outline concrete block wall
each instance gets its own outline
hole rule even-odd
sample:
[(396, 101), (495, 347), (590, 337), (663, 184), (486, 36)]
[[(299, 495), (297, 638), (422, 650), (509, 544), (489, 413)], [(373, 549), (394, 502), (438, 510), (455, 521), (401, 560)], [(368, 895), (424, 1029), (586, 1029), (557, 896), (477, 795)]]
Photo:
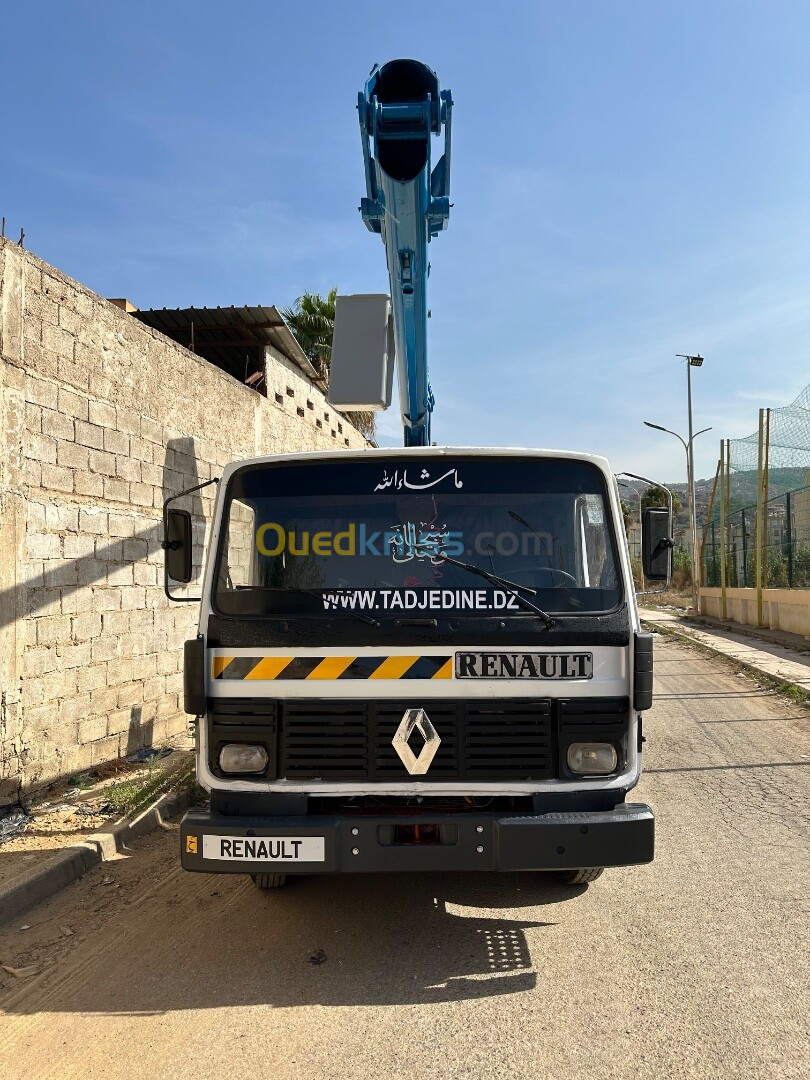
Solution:
[[(228, 461), (256, 454), (365, 446), (364, 437), (326, 403), (324, 396), (292, 362), (271, 351), (267, 357), (268, 397), (263, 397), (15, 245), (0, 240), (0, 806), (69, 773), (130, 752), (182, 730), (182, 644), (196, 627), (196, 604), (169, 604), (162, 590), (161, 511), (165, 497), (216, 475)], [(188, 507), (208, 521), (213, 491), (205, 490)]]

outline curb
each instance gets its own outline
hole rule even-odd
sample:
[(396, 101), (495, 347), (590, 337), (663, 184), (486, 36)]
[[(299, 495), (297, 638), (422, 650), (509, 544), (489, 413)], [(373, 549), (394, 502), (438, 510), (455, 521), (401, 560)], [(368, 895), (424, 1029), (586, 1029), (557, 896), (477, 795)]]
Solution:
[(82, 841), (65, 849), (32, 874), (0, 890), (0, 926), (31, 909), (81, 877), (89, 870), (114, 856), (128, 843), (164, 825), (165, 819), (183, 812), (190, 804), (189, 794), (169, 790), (133, 818), (124, 818), (117, 822), (107, 831), (90, 834)]
[(640, 622), (650, 629), (710, 651), (762, 681), (796, 691), (802, 694), (806, 702), (810, 704), (810, 694), (801, 686), (789, 679), (766, 671), (759, 667), (749, 662), (730, 655), (716, 646), (697, 638), (687, 630), (682, 628), (664, 624), (640, 617)]

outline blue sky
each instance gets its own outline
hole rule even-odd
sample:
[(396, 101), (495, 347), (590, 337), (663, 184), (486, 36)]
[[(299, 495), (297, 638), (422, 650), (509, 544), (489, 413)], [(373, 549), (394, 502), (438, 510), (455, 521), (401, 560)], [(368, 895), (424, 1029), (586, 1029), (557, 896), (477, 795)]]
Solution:
[[(799, 1), (544, 0), (534, 3), (283, 4), (143, 1), (130, 6), (52, 1), (4, 11), (0, 206), (10, 236), (25, 226), (28, 248), (103, 295), (130, 297), (139, 307), (290, 303), (304, 290), (386, 291), (384, 248), (362, 225), (357, 209), (364, 182), (354, 102), (372, 63), (411, 55), (432, 65), (455, 99), (451, 227), (432, 244), (430, 374), (437, 400), (433, 436), (443, 443), (554, 446), (605, 453), (614, 466), (669, 480), (684, 480), (683, 450), (673, 437), (645, 430), (642, 419), (686, 431), (685, 375), (674, 353), (702, 351), (707, 361), (694, 380), (696, 427), (714, 426), (696, 445), (696, 474), (713, 476), (720, 438), (745, 436), (755, 429), (758, 406), (786, 404), (810, 381), (810, 5)], [(383, 441), (400, 441), (398, 416), (381, 418)]]

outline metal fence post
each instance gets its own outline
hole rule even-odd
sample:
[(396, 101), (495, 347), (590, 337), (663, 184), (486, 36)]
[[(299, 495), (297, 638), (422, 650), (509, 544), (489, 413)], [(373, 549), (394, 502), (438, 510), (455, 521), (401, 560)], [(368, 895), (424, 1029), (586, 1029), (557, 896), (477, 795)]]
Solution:
[(763, 491), (763, 461), (764, 439), (764, 409), (760, 408), (759, 413), (758, 440), (758, 461), (757, 468), (755, 546), (755, 582), (757, 605), (757, 623), (759, 627), (763, 625), (762, 569), (763, 559), (763, 516), (764, 512)]
[(727, 480), (726, 459), (723, 439), (721, 440), (720, 475), (721, 487), (720, 496), (720, 529), (721, 537), (720, 560), (721, 590), (721, 615), (724, 620), (727, 616), (726, 578), (726, 486)]
[(746, 536), (746, 524), (745, 509), (743, 508), (741, 512), (742, 544), (743, 570), (743, 587), (748, 587), (747, 566), (747, 554), (748, 552)]
[(793, 589), (793, 548), (792, 525), (791, 498), (791, 492), (786, 492), (786, 521), (787, 543), (787, 569), (788, 587)]

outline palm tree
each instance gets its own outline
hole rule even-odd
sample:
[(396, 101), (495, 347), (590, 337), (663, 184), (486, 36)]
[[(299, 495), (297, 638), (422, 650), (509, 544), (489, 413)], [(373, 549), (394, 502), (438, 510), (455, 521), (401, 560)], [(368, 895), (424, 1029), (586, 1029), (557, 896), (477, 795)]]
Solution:
[[(325, 297), (317, 293), (306, 292), (296, 300), (293, 308), (282, 309), (282, 314), (296, 339), (322, 379), (328, 379), (334, 328), (337, 287), (333, 287)], [(375, 431), (375, 415), (370, 410), (344, 413), (350, 422), (369, 438), (373, 438)]]

